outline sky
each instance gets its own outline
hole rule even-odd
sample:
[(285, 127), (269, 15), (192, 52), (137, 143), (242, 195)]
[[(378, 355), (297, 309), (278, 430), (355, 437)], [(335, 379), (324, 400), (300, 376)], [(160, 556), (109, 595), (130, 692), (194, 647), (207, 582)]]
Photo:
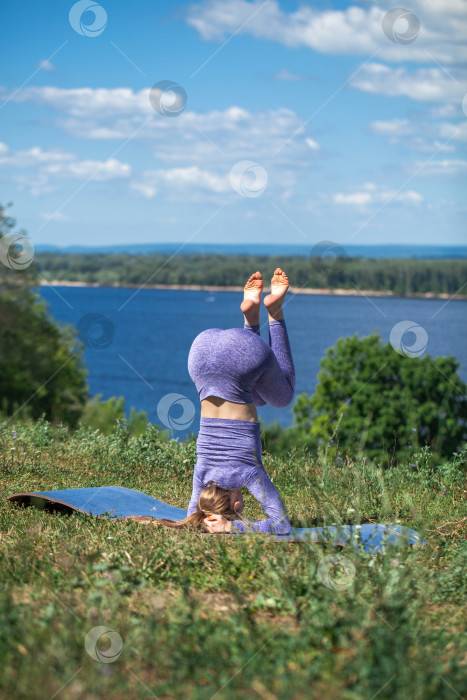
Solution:
[(37, 245), (118, 245), (132, 243), (310, 244), (328, 239), (341, 245), (396, 244), (465, 245), (467, 106), (467, 3), (463, 0), (403, 0), (403, 9), (389, 2), (218, 0), (125, 3), (119, 0), (38, 3), (32, 0), (3, 0), (0, 12), (0, 35), (4, 62), (0, 84), (0, 203), (13, 203), (9, 212)]

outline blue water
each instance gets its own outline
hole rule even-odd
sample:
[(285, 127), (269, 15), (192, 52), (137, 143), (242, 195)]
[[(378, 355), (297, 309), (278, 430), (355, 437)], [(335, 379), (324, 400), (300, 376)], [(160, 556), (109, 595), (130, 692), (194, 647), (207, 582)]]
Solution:
[[(37, 291), (49, 303), (51, 314), (59, 321), (88, 327), (86, 349), (83, 357), (89, 370), (88, 381), (92, 395), (103, 394), (104, 399), (114, 396), (124, 396), (127, 414), (131, 407), (146, 411), (151, 423), (162, 423), (156, 409), (160, 401), (167, 412), (170, 401), (163, 398), (170, 393), (180, 394), (188, 400), (171, 406), (167, 424), (180, 418), (182, 425), (188, 423), (191, 401), (194, 407), (193, 421), (184, 429), (173, 429), (172, 435), (181, 439), (189, 432), (198, 432), (200, 415), (198, 395), (187, 371), (187, 358), (192, 341), (198, 333), (209, 327), (226, 328), (242, 326), (244, 320), (238, 307), (242, 296), (237, 292), (210, 293), (203, 291), (69, 287), (44, 287)], [(320, 361), (328, 347), (332, 346), (339, 337), (356, 334), (361, 337), (378, 330), (384, 342), (388, 342), (391, 330), (396, 323), (406, 320), (422, 325), (428, 335), (427, 353), (433, 357), (453, 354), (460, 364), (460, 376), (467, 382), (467, 339), (466, 318), (467, 302), (438, 300), (291, 295), (284, 309), (296, 370), (296, 396), (303, 392), (314, 393)], [(291, 406), (281, 409), (266, 406), (258, 409), (259, 416), (266, 424), (277, 420), (284, 427), (291, 425), (293, 420)], [(263, 308), (261, 336), (267, 341), (267, 316)], [(100, 322), (91, 323), (90, 313), (104, 316), (103, 326)], [(92, 347), (104, 333), (103, 348)]]

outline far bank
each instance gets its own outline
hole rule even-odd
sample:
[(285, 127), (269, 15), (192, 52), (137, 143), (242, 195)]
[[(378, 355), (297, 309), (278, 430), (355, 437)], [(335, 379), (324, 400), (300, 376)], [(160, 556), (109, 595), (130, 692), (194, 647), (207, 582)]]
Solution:
[[(344, 296), (357, 296), (403, 298), (438, 299), (448, 299), (455, 298), (459, 300), (467, 300), (467, 294), (456, 294), (427, 292), (402, 294), (395, 293), (390, 290), (377, 290), (329, 288), (311, 288), (290, 286), (289, 292), (293, 294)], [(63, 280), (54, 280), (48, 281), (43, 278), (40, 282), (40, 286), (52, 286), (98, 288), (125, 288), (198, 291), (215, 292), (242, 292), (244, 287), (236, 286), (195, 285), (165, 284), (126, 284), (116, 283), (102, 284), (95, 282), (88, 283), (79, 281)]]

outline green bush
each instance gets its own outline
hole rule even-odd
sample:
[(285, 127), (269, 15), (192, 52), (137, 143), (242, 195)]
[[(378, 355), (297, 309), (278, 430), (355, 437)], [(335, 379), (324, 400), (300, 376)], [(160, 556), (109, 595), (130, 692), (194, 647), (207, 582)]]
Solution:
[(117, 423), (131, 435), (139, 435), (145, 432), (147, 421), (147, 413), (142, 411), (138, 412), (132, 407), (129, 420), (125, 418), (124, 405), (124, 397), (112, 397), (106, 401), (101, 401), (103, 394), (98, 394), (86, 403), (81, 419), (82, 424), (98, 430), (104, 434), (110, 434), (114, 430)]
[(429, 447), (434, 459), (447, 458), (459, 450), (467, 438), (467, 387), (457, 374), (459, 363), (452, 357), (404, 357), (395, 352), (390, 344), (381, 345), (380, 336), (374, 334), (362, 339), (357, 336), (340, 338), (322, 360), (315, 393), (310, 397), (304, 394), (297, 397), (293, 410), (296, 430), (306, 435), (311, 446), (335, 444), (343, 455), (363, 452), (374, 460), (388, 464), (413, 461), (412, 455), (425, 446)]

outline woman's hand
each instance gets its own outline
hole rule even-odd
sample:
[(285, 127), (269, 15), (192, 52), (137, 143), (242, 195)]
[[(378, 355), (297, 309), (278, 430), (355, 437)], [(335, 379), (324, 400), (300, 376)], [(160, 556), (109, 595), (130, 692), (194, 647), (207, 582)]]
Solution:
[(204, 518), (203, 522), (208, 529), (210, 534), (222, 532), (231, 532), (231, 522), (220, 515), (213, 514), (208, 517)]

